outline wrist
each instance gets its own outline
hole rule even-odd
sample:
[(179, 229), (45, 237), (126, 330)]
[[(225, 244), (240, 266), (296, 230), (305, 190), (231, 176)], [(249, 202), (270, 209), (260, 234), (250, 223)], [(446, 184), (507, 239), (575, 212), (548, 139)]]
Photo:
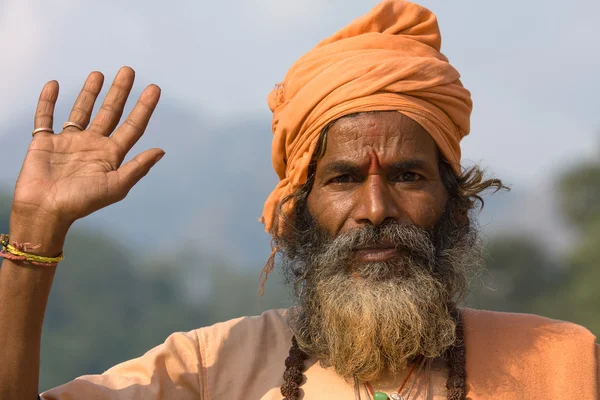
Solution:
[(40, 256), (51, 257), (55, 257), (61, 254), (69, 226), (69, 225), (48, 217), (32, 216), (27, 217), (11, 213), (9, 235), (11, 243), (27, 243), (36, 248), (27, 252)]

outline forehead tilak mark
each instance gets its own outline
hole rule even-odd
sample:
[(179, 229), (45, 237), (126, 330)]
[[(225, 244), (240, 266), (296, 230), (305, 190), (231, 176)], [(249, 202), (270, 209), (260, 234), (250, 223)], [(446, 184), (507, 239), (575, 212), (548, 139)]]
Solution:
[(368, 173), (371, 174), (381, 174), (383, 169), (379, 160), (379, 158), (377, 154), (374, 150), (370, 150), (369, 152), (369, 156), (370, 160)]

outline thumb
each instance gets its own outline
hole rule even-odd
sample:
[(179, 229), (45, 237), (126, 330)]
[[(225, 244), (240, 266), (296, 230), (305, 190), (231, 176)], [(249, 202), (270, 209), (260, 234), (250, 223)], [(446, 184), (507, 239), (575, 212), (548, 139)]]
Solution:
[(138, 183), (163, 156), (166, 153), (161, 149), (153, 149), (147, 150), (137, 155), (131, 160), (124, 164), (116, 171), (119, 178), (119, 185), (117, 185), (122, 193), (119, 193), (118, 197), (124, 198), (134, 185)]

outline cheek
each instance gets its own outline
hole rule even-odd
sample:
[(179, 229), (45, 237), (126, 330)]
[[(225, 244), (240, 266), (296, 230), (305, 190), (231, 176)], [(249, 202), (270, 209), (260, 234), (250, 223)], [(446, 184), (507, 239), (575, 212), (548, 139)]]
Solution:
[(351, 213), (353, 201), (350, 195), (338, 193), (324, 193), (324, 191), (316, 189), (309, 194), (307, 201), (308, 211), (314, 219), (318, 226), (325, 230), (330, 236), (335, 236), (347, 222)]
[(445, 191), (427, 191), (423, 192), (412, 192), (403, 194), (403, 207), (408, 218), (416, 226), (420, 228), (427, 229), (434, 227), (438, 222), (444, 213), (447, 200), (447, 196)]

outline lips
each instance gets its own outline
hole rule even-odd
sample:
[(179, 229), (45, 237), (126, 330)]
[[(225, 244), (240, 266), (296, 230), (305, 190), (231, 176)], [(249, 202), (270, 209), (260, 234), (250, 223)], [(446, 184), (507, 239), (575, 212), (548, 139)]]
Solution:
[(382, 242), (380, 243), (372, 244), (365, 247), (358, 248), (353, 250), (355, 255), (355, 259), (360, 262), (379, 262), (388, 261), (398, 257), (401, 255), (401, 251), (389, 242)]

